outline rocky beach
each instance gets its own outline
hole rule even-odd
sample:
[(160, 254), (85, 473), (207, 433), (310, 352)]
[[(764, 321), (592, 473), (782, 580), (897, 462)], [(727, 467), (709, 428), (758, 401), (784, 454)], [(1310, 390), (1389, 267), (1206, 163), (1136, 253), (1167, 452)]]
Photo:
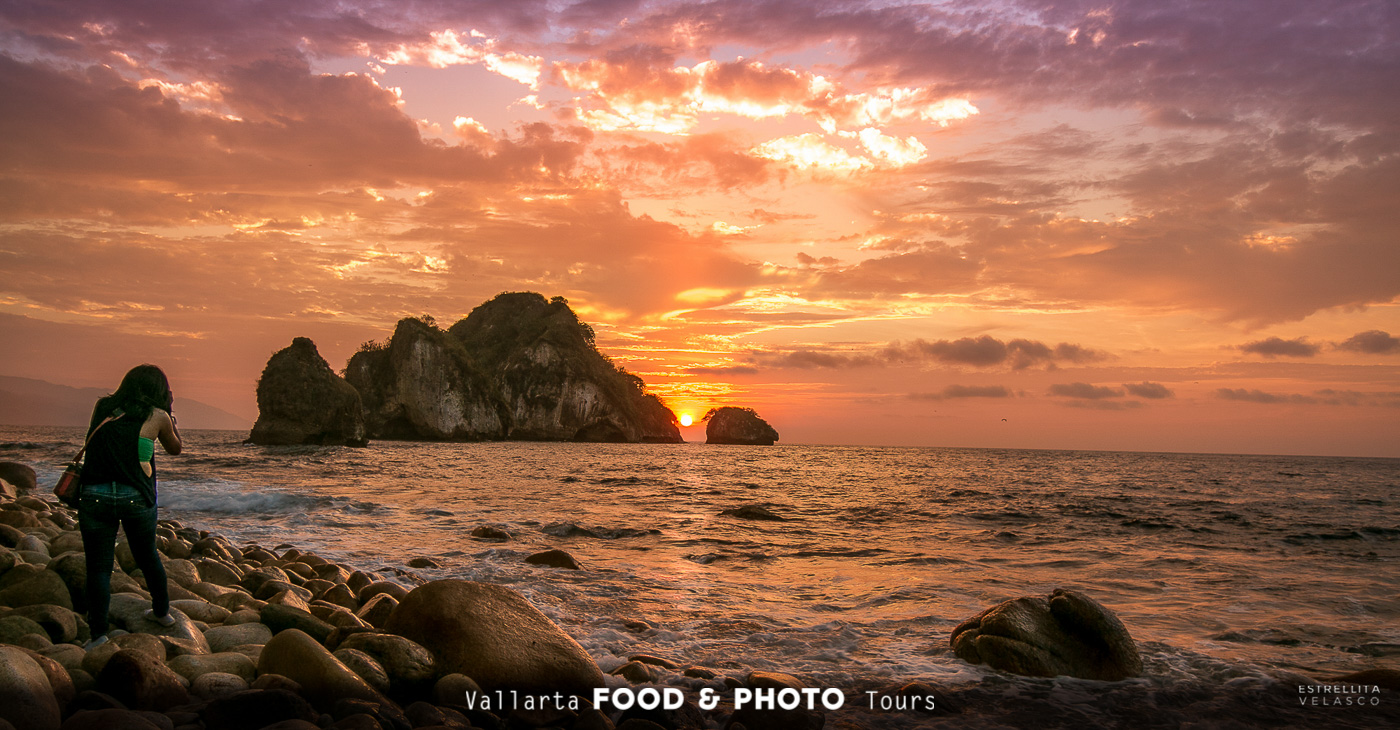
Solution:
[[(987, 608), (949, 632), (927, 637), (930, 651), (992, 666), (967, 666), (958, 682), (910, 669), (842, 683), (738, 656), (701, 663), (653, 649), (671, 628), (639, 619), (622, 622), (603, 657), (579, 642), (510, 586), (445, 577), (432, 556), (366, 570), (300, 549), (294, 533), (271, 546), (236, 542), (203, 527), (162, 519), (158, 539), (170, 583), (175, 624), (167, 628), (141, 616), (150, 600), (125, 544), (119, 546), (113, 578), (112, 641), (86, 652), (83, 553), (74, 512), (51, 499), (7, 489), (0, 502), (0, 719), (17, 728), (245, 729), (578, 728), (724, 728), (1101, 727), (1191, 727), (1229, 717), (1228, 727), (1374, 727), (1397, 719), (1397, 672), (1378, 663), (1374, 669), (1326, 678), (1285, 671), (1245, 671), (1198, 661), (1192, 675), (1182, 675), (1176, 657), (1155, 641), (1135, 642), (1111, 611), (1074, 592), (1025, 597)], [(580, 563), (564, 550), (523, 555), (516, 569), (573, 574)], [(735, 706), (735, 698), (761, 696), (764, 691), (804, 702), (793, 709)], [(633, 691), (614, 706), (590, 703), (594, 687)], [(678, 699), (675, 707), (642, 708), (646, 689)], [(509, 533), (481, 528), (471, 540), (499, 544)], [(1062, 659), (1085, 656), (1077, 667)]]

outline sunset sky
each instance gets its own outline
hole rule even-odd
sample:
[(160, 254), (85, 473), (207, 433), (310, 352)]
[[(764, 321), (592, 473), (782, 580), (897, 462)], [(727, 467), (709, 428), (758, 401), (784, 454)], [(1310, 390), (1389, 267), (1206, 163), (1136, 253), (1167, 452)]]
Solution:
[(683, 414), (725, 404), (754, 406), (791, 443), (1066, 448), (1400, 456), (1400, 6), (1390, 0), (884, 2), (556, 0), (2, 1), (0, 16), (0, 374), (112, 389), (128, 367), (147, 360), (167, 369), (177, 393), (255, 418), (254, 384), (270, 353), (308, 335), (337, 370), (363, 341), (386, 338), (399, 317), (429, 313), (445, 326), (502, 290), (561, 295), (598, 331), (598, 346)]

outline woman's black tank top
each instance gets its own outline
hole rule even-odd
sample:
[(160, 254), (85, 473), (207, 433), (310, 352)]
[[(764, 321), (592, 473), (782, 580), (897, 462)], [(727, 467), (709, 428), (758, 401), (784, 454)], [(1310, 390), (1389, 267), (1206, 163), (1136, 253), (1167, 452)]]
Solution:
[(156, 502), (155, 468), (152, 460), (152, 476), (147, 476), (139, 464), (137, 442), (143, 422), (128, 415), (100, 427), (93, 435), (88, 444), (81, 479), (83, 485), (117, 482), (129, 485), (138, 489), (152, 507)]

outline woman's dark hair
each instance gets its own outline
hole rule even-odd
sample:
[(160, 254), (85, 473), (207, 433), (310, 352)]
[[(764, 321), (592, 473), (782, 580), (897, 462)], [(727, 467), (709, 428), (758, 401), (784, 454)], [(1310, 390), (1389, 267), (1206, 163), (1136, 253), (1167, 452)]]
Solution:
[(98, 400), (89, 431), (119, 408), (126, 414), (144, 421), (156, 407), (170, 412), (173, 405), (173, 395), (166, 376), (159, 367), (148, 364), (143, 364), (133, 368), (126, 374), (115, 392)]

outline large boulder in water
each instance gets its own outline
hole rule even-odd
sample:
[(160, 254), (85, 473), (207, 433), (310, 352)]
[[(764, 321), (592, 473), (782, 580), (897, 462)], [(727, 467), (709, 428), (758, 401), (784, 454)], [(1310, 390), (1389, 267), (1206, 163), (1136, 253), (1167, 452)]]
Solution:
[(773, 445), (779, 438), (779, 433), (751, 408), (728, 406), (710, 410), (703, 418), (706, 422), (706, 444), (765, 445)]
[(411, 591), (393, 611), (384, 629), (410, 639), (430, 649), (437, 661), (437, 670), (442, 674), (459, 673), (474, 679), (484, 690), (516, 690), (528, 694), (566, 693), (591, 698), (593, 688), (605, 686), (602, 673), (582, 647), (521, 596), (510, 589), (492, 584), (449, 579), (430, 582)]
[(256, 386), (259, 415), (248, 442), (264, 445), (292, 445), (307, 444), (365, 446), (366, 436), (361, 399), (355, 388), (334, 373), (309, 338), (298, 337), (286, 348), (271, 356)]
[(37, 488), (37, 476), (35, 470), (27, 464), (10, 461), (0, 461), (0, 479), (15, 487), (21, 493), (27, 493)]
[(365, 405), (368, 434), (374, 438), (453, 440), (518, 440), (644, 442), (681, 442), (675, 415), (644, 388), (643, 381), (610, 363), (595, 347), (593, 329), (579, 320), (563, 298), (548, 300), (534, 292), (504, 293), (485, 303), (444, 332), (425, 317), (400, 320), (388, 343), (364, 347), (347, 365), (347, 379), (359, 391)]
[(1115, 681), (1137, 676), (1142, 672), (1142, 662), (1135, 643), (1122, 623), (1111, 611), (1088, 597), (1074, 591), (1055, 589), (1049, 598), (1023, 597), (1005, 601), (960, 624), (952, 633), (951, 642), (956, 655), (968, 662), (986, 664), (996, 669), (1020, 675), (1048, 677), (1064, 675), (1087, 679)]

